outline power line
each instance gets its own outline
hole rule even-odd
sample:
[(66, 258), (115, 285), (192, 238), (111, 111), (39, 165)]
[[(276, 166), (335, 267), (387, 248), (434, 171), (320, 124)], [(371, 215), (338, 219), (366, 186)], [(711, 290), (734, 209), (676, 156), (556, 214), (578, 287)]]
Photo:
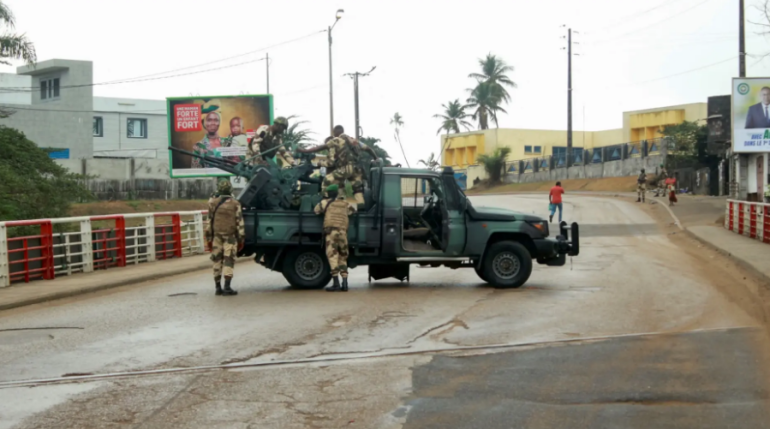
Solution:
[(636, 29), (620, 35), (610, 37), (606, 39), (595, 42), (593, 44), (600, 44), (609, 42), (626, 37), (627, 36), (653, 27), (670, 20), (679, 16), (708, 2), (712, 0), (704, 0), (696, 4), (675, 14), (654, 23), (644, 27)]
[(657, 6), (647, 9), (643, 11), (634, 13), (623, 17), (618, 19), (616, 23), (603, 27), (600, 31), (620, 25), (626, 24), (626, 19), (632, 19), (636, 17), (640, 16), (658, 9), (662, 7), (671, 5), (681, 0), (671, 0), (666, 2), (662, 3)]
[(116, 111), (100, 110), (92, 109), (94, 110), (83, 110), (61, 109), (46, 109), (34, 108), (20, 107), (13, 105), (0, 105), (0, 109), (16, 110), (29, 111), (52, 112), (79, 113), (89, 113), (93, 114), (104, 113), (140, 113), (163, 112), (167, 112), (167, 109), (141, 110)]
[[(308, 38), (326, 31), (327, 30), (321, 30), (293, 39), (255, 50), (229, 57), (187, 67), (130, 78), (95, 83), (78, 85), (60, 86), (60, 89), (77, 88), (95, 86), (118, 84), (139, 82), (163, 79), (219, 70), (266, 60), (261, 58), (236, 64), (187, 73), (151, 78), (154, 76), (164, 75), (175, 72), (199, 67), (229, 60), (249, 55)], [(40, 89), (40, 87), (4, 87), (3, 90), (12, 89), (24, 90), (22, 92), (29, 92)]]

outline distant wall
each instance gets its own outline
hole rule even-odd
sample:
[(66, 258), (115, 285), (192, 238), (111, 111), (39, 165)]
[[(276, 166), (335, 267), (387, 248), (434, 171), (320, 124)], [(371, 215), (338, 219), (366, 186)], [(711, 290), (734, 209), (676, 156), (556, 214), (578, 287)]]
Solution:
[(167, 159), (125, 159), (93, 158), (80, 160), (76, 159), (57, 160), (58, 163), (74, 173), (83, 174), (96, 177), (88, 180), (86, 184), (89, 190), (100, 200), (156, 199), (207, 199), (216, 189), (216, 179), (210, 178), (170, 179), (169, 174), (169, 165)]
[(664, 164), (665, 158), (663, 155), (654, 155), (644, 158), (630, 158), (622, 160), (576, 166), (565, 168), (555, 168), (544, 171), (521, 173), (509, 173), (503, 177), (506, 183), (523, 183), (544, 182), (571, 179), (595, 178), (633, 176), (638, 175), (642, 167), (649, 173), (655, 173), (660, 164)]

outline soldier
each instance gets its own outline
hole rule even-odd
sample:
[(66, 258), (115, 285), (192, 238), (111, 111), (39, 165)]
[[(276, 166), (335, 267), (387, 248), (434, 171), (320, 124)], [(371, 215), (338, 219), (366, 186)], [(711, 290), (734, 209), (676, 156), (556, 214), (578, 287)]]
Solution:
[[(314, 209), (315, 214), (324, 214), (324, 229), (326, 254), (329, 261), (333, 283), (332, 287), (327, 287), (326, 291), (332, 292), (337, 291), (348, 292), (348, 271), (347, 267), (348, 247), (347, 232), (349, 221), (348, 216), (355, 213), (357, 207), (345, 201), (344, 193), (339, 193), (339, 185), (333, 184), (326, 188), (327, 195)], [(339, 283), (338, 274), (342, 275), (342, 285)]]
[[(241, 206), (239, 202), (232, 197), (232, 186), (228, 180), (223, 180), (218, 183), (218, 192), (208, 201), (209, 207), (208, 215), (209, 221), (206, 232), (207, 246), (211, 253), (211, 259), (214, 263), (213, 268), (216, 287), (216, 295), (237, 295), (237, 291), (231, 289), (231, 283), (237, 252), (243, 249), (245, 238), (245, 230)], [(221, 278), (224, 273), (225, 286), (223, 291), (221, 284)]]
[(645, 197), (647, 177), (646, 176), (645, 169), (641, 169), (640, 174), (637, 179), (637, 188), (638, 198), (637, 202), (645, 202)]
[[(247, 148), (247, 158), (251, 158), (258, 153), (263, 153), (275, 148), (277, 145), (282, 147), (264, 156), (271, 157), (276, 156), (281, 162), (283, 168), (287, 168), (297, 164), (289, 152), (283, 145), (282, 134), (289, 128), (288, 120), (284, 117), (276, 117), (272, 126), (263, 125), (258, 128), (255, 136)], [(262, 156), (250, 161), (255, 164), (267, 165), (265, 158)]]
[[(339, 125), (340, 136), (327, 138), (324, 145), (320, 145), (309, 149), (297, 149), (301, 153), (313, 153), (328, 149), (330, 165), (333, 170), (324, 177), (323, 186), (327, 187), (334, 184), (344, 188), (346, 180), (350, 182), (352, 187), (357, 204), (364, 204), (363, 188), (363, 172), (359, 164), (359, 158), (362, 150), (370, 153), (375, 160), (379, 159), (373, 149), (342, 133), (342, 127)], [(335, 135), (337, 131), (337, 127), (335, 127)]]
[(665, 181), (668, 177), (667, 171), (664, 165), (660, 163), (660, 173), (656, 179), (656, 183), (657, 187), (656, 186), (655, 196), (657, 197), (666, 195), (666, 188)]

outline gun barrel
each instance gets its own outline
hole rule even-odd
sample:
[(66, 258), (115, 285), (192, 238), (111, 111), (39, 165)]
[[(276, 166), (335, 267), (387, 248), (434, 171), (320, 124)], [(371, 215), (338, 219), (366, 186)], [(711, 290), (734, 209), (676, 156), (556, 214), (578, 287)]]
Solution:
[(233, 166), (234, 166), (240, 163), (233, 161), (229, 159), (209, 157), (210, 156), (201, 155), (185, 150), (169, 146), (168, 149), (175, 152), (187, 155), (193, 157), (205, 160), (208, 162), (213, 163), (223, 164)]

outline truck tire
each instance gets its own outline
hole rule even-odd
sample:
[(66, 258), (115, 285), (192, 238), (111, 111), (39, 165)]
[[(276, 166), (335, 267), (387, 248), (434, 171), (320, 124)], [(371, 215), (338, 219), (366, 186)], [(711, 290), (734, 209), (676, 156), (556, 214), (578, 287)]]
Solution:
[(510, 241), (501, 241), (490, 246), (487, 250), (482, 263), (480, 277), (495, 287), (500, 288), (516, 288), (520, 287), (527, 281), (531, 274), (532, 268), (532, 260), (529, 251), (521, 243)]
[(284, 259), (282, 269), (282, 273), (291, 286), (303, 289), (317, 289), (322, 288), (328, 284), (331, 279), (330, 268), (326, 256), (320, 248), (310, 247), (301, 247), (290, 250)]

